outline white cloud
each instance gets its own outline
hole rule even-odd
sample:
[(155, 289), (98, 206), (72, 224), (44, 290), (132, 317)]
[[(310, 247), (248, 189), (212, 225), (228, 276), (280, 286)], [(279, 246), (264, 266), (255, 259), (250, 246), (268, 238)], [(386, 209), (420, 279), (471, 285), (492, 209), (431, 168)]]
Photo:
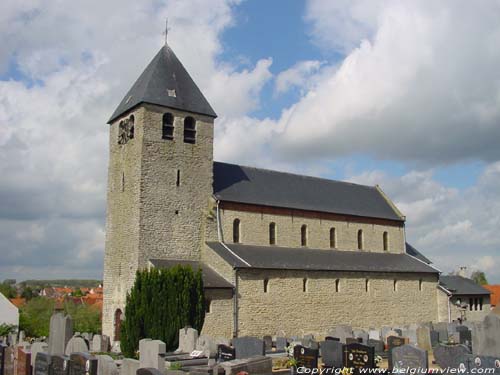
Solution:
[(300, 87), (302, 92), (306, 92), (311, 87), (312, 83), (310, 80), (314, 74), (318, 71), (322, 64), (320, 61), (314, 60), (307, 60), (305, 61), (300, 61), (290, 68), (282, 72), (276, 77), (275, 88), (275, 93), (280, 94), (285, 93), (293, 87)]

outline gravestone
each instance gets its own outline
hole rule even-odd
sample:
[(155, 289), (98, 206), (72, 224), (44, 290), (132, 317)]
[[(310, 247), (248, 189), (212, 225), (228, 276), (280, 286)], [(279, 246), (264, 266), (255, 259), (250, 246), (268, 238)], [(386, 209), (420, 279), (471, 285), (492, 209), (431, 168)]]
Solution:
[(279, 352), (284, 351), (286, 347), (288, 344), (287, 339), (284, 337), (277, 337), (276, 340), (276, 350)]
[(140, 368), (136, 371), (136, 375), (164, 375), (164, 373), (155, 368)]
[(246, 336), (239, 338), (233, 338), (233, 346), (235, 350), (236, 359), (248, 358), (254, 356), (261, 355), (265, 355), (265, 349), (264, 342), (258, 338)]
[(360, 338), (349, 337), (347, 338), (346, 339), (346, 344), (361, 343), (362, 343), (362, 339)]
[(96, 356), (97, 360), (97, 371), (98, 375), (119, 375), (119, 371), (117, 366), (114, 361), (110, 356), (106, 355), (98, 355)]
[(235, 349), (229, 346), (223, 344), (219, 344), (217, 348), (217, 357), (216, 355), (217, 362), (221, 362), (236, 360)]
[(7, 345), (2, 342), (1, 344), (0, 342), (0, 375), (2, 375), (4, 374), (5, 364), (5, 358)]
[(5, 348), (4, 356), (4, 375), (14, 375), (15, 352), (15, 348), (11, 346)]
[(466, 357), (471, 354), (469, 349), (463, 345), (451, 345), (439, 344), (434, 350), (434, 355), (435, 361), (442, 369), (449, 368), (453, 368), (458, 369)]
[(473, 349), (474, 353), (483, 356), (500, 357), (500, 316), (491, 314), (486, 316), (482, 323), (482, 324), (476, 326), (476, 333), (473, 337)]
[(268, 352), (272, 351), (273, 347), (273, 341), (271, 336), (267, 335), (263, 337), (263, 339), (265, 347), (265, 351)]
[(354, 330), (353, 333), (354, 337), (359, 338), (361, 339), (361, 343), (365, 344), (365, 346), (368, 342), (369, 337), (369, 333), (363, 330), (361, 330), (357, 329), (359, 330)]
[(385, 356), (385, 346), (383, 341), (381, 340), (368, 339), (368, 346), (370, 346), (374, 348), (375, 355), (381, 356)]
[(198, 331), (195, 329), (190, 327), (186, 327), (179, 330), (179, 347), (176, 352), (187, 353), (191, 353), (196, 348), (196, 344), (198, 337)]
[(263, 356), (255, 356), (255, 357), (244, 359), (237, 359), (232, 361), (222, 362), (215, 367), (212, 373), (231, 375), (241, 375), (245, 374), (254, 375), (272, 375), (272, 358)]
[(427, 351), (431, 351), (432, 349), (431, 336), (431, 329), (425, 326), (420, 326), (422, 327), (417, 328), (416, 332), (417, 338), (417, 343), (418, 347), (422, 349)]
[(318, 369), (318, 364), (319, 350), (307, 348), (300, 345), (294, 346), (294, 353), (293, 357), (297, 362), (297, 368)]
[(38, 353), (47, 353), (48, 351), (48, 344), (44, 342), (36, 342), (32, 344), (31, 349), (31, 365), (34, 369), (37, 356)]
[(23, 347), (18, 347), (17, 362), (17, 374), (15, 375), (30, 375), (32, 374), (31, 363), (31, 353), (26, 351)]
[(393, 336), (398, 338), (399, 334), (397, 331), (391, 330), (389, 331), (388, 331), (384, 337), (384, 342), (387, 343), (389, 337)]
[(101, 353), (104, 352), (108, 352), (109, 348), (109, 337), (105, 335), (101, 335), (97, 334), (92, 337), (91, 346), (91, 351), (93, 352), (97, 352)]
[(340, 339), (335, 337), (330, 336), (326, 336), (325, 339), (325, 341), (335, 341), (340, 342)]
[(448, 340), (448, 323), (443, 322), (439, 322), (434, 324), (434, 331), (438, 332), (438, 338), (439, 342), (447, 342)]
[(370, 330), (368, 334), (369, 334), (369, 339), (375, 340), (379, 340), (381, 339), (381, 335), (380, 330)]
[(469, 358), (469, 369), (475, 369), (474, 374), (500, 374), (500, 358), (496, 357), (486, 356), (472, 356), (472, 354)]
[(461, 330), (458, 332), (459, 336), (459, 343), (465, 345), (471, 349), (472, 345), (472, 333), (470, 330), (466, 329), (467, 330)]
[(417, 335), (416, 331), (418, 327), (419, 326), (413, 325), (411, 325), (404, 328), (402, 336), (407, 337), (408, 337), (409, 341), (409, 343), (413, 344), (417, 344)]
[(137, 370), (140, 368), (140, 364), (139, 360), (127, 358), (124, 358), (120, 367), (120, 375), (136, 375)]
[[(48, 354), (40, 351), (36, 354), (33, 369), (33, 374), (36, 375), (49, 375), (49, 374), (51, 370), (51, 355)], [(32, 356), (34, 356), (33, 353)]]
[(430, 333), (431, 345), (434, 349), (439, 343), (439, 333), (437, 331), (431, 330)]
[(68, 356), (62, 355), (53, 355), (51, 358), (51, 368), (50, 375), (68, 375), (69, 373), (69, 362), (70, 358)]
[(69, 366), (69, 375), (97, 375), (98, 365), (96, 358), (88, 353), (73, 353), (70, 355)]
[(215, 340), (211, 337), (206, 335), (200, 335), (198, 338), (196, 346), (196, 350), (201, 351), (202, 351), (204, 356), (208, 358), (215, 358), (217, 354), (217, 344)]
[(392, 328), (387, 326), (382, 326), (380, 330), (380, 337), (385, 343), (386, 337), (387, 337), (389, 332), (392, 331)]
[(64, 354), (67, 344), (73, 335), (73, 327), (72, 320), (70, 316), (66, 316), (60, 312), (55, 312), (51, 317), (50, 321), (50, 325), (49, 344), (48, 353), (52, 355), (57, 354)]
[(402, 336), (402, 331), (403, 333), (402, 329), (398, 328), (394, 328), (393, 331), (397, 333), (398, 336)]
[(389, 370), (393, 370), (392, 355), (392, 350), (395, 348), (400, 346), (409, 344), (409, 342), (408, 338), (405, 338), (397, 336), (390, 336), (387, 338), (388, 354), (388, 366)]
[(353, 331), (351, 326), (347, 325), (341, 325), (336, 327), (335, 328), (335, 329), (329, 333), (329, 336), (331, 336), (339, 338), (340, 342), (344, 343), (345, 345), (347, 337), (353, 337)]
[(159, 340), (141, 339), (139, 342), (139, 359), (141, 368), (154, 368), (159, 369), (162, 373), (165, 369), (165, 361), (166, 347), (165, 343)]
[(410, 344), (406, 344), (401, 346), (393, 348), (391, 353), (392, 359), (392, 363), (394, 370), (407, 368), (412, 369), (429, 369), (428, 352)]
[(329, 340), (321, 342), (321, 354), (323, 363), (325, 367), (332, 368), (341, 368), (343, 364), (342, 357), (343, 359), (343, 344), (337, 341)]
[(82, 337), (78, 336), (73, 336), (68, 342), (67, 347), (66, 345), (65, 355), (69, 356), (73, 353), (87, 353), (89, 352), (89, 348), (86, 342)]
[(359, 369), (364, 368), (375, 368), (375, 359), (374, 348), (372, 347), (357, 343), (345, 345), (343, 349), (343, 366), (349, 368), (354, 368), (354, 374), (359, 374)]

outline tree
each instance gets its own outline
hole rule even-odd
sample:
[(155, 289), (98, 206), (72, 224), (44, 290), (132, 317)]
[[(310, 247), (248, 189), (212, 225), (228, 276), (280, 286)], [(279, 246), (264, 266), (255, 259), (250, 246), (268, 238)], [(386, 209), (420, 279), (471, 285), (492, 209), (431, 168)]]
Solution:
[(134, 285), (127, 296), (125, 311), (125, 318), (121, 327), (121, 348), (124, 354), (129, 357), (134, 357), (138, 349), (139, 340), (146, 338), (158, 339), (165, 342), (167, 350), (175, 350), (178, 346), (178, 333), (180, 329), (188, 325), (198, 330), (202, 328), (205, 315), (205, 301), (203, 291), (202, 274), (200, 268), (196, 272), (189, 266), (182, 266), (178, 265), (169, 269), (156, 269), (137, 271)]
[(96, 306), (83, 304), (76, 304), (70, 301), (65, 303), (65, 312), (71, 316), (73, 320), (73, 326), (75, 331), (82, 332), (87, 332), (97, 334), (101, 333), (101, 315), (100, 310)]
[(28, 301), (32, 299), (35, 295), (35, 294), (31, 287), (28, 286), (24, 288), (21, 294), (21, 297), (26, 299)]
[(11, 284), (5, 281), (4, 282), (0, 284), (0, 293), (2, 293), (5, 297), (10, 298), (15, 298), (17, 295), (17, 293), (15, 289)]
[(471, 278), (473, 281), (479, 285), (487, 285), (488, 283), (485, 273), (482, 271), (477, 270), (472, 273)]

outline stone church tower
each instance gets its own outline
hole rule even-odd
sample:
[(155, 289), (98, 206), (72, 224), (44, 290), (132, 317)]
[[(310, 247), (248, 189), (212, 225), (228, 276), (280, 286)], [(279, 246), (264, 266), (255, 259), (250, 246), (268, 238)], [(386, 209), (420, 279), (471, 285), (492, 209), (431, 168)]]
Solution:
[(133, 284), (136, 270), (147, 267), (148, 260), (156, 258), (199, 261), (201, 248), (205, 241), (204, 221), (208, 214), (208, 202), (212, 195), (213, 165), (213, 127), (216, 114), (170, 47), (166, 44), (160, 50), (125, 96), (109, 120), (110, 130), (109, 146), (110, 152), (108, 178), (104, 281), (103, 333), (114, 339), (119, 339), (119, 328), (125, 304), (126, 294)]

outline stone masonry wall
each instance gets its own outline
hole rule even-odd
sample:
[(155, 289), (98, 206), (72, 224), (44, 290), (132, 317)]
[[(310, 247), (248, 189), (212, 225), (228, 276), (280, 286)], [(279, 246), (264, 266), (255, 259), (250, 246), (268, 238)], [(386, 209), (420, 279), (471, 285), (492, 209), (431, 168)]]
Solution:
[[(490, 297), (486, 295), (484, 296), (453, 296), (450, 301), (451, 319), (453, 321), (461, 317), (461, 311), (457, 306), (457, 302), (461, 304), (466, 304), (467, 308), (465, 312), (465, 318), (469, 321), (481, 321), (491, 312)], [(437, 287), (438, 311), (438, 320), (442, 322), (448, 322), (449, 318), (448, 307), (448, 297), (446, 293)], [(472, 297), (472, 310), (470, 306), (470, 300)], [(483, 303), (481, 309), (480, 302), (481, 297)], [(476, 298), (478, 303), (477, 310), (476, 307)]]
[(210, 307), (209, 312), (206, 313), (204, 325), (201, 334), (209, 335), (213, 337), (220, 337), (231, 338), (233, 333), (233, 305), (232, 290), (228, 289), (208, 289), (205, 293), (205, 297), (210, 303)]
[[(379, 327), (385, 325), (400, 325), (437, 320), (437, 303), (436, 294), (437, 276), (421, 274), (374, 274), (265, 270), (239, 270), (238, 298), (239, 336), (250, 335), (261, 336), (267, 334), (274, 334), (282, 330), (288, 335), (300, 335), (308, 332), (323, 334), (338, 324), (350, 324), (354, 327), (362, 328)], [(263, 279), (269, 279), (268, 292), (264, 292)], [(303, 291), (303, 279), (307, 279), (307, 292)], [(335, 279), (340, 279), (338, 293), (335, 288)], [(369, 279), (369, 290), (365, 290), (365, 279)], [(394, 292), (394, 280), (397, 280), (397, 290)], [(418, 288), (422, 279), (422, 289)]]
[(405, 252), (404, 228), (402, 224), (387, 225), (370, 223), (368, 218), (365, 223), (322, 219), (309, 216), (300, 216), (300, 212), (295, 212), (294, 215), (285, 215), (244, 211), (222, 208), (221, 214), (222, 229), (225, 243), (233, 242), (233, 220), (240, 219), (240, 242), (244, 244), (269, 246), (269, 226), (271, 222), (276, 223), (276, 245), (286, 247), (301, 247), (301, 228), (303, 224), (307, 225), (308, 235), (308, 248), (330, 249), (330, 230), (333, 226), (336, 230), (337, 250), (353, 250), (358, 251), (357, 235), (360, 228), (363, 232), (363, 248), (368, 251), (383, 252), (383, 233), (387, 230), (389, 237), (389, 243), (388, 252), (395, 253), (401, 253)]

